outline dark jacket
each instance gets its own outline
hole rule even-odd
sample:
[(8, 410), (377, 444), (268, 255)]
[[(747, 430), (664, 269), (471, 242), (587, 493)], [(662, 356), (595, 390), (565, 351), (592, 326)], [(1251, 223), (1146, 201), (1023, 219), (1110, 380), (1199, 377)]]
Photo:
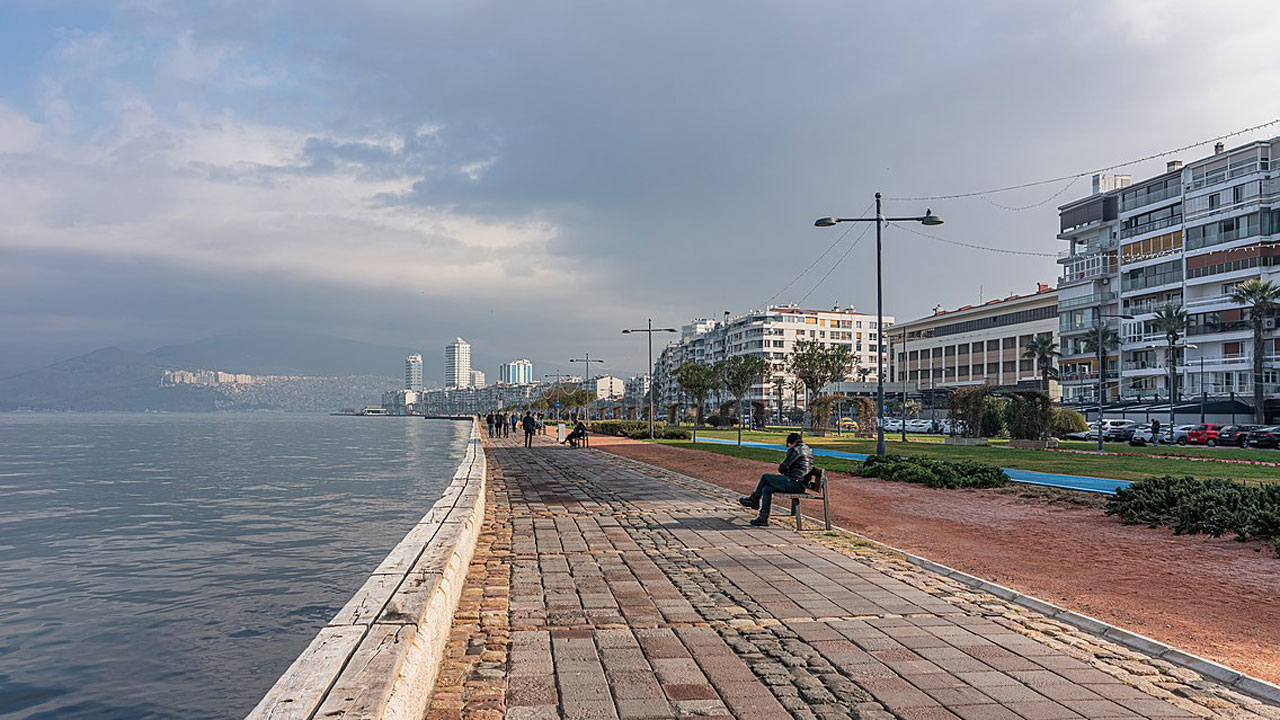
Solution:
[(530, 433), (534, 432), (537, 428), (537, 421), (530, 415), (526, 415), (521, 422), (521, 424), (525, 432)]
[(789, 448), (785, 457), (778, 467), (779, 473), (800, 483), (815, 465), (811, 448), (802, 441)]

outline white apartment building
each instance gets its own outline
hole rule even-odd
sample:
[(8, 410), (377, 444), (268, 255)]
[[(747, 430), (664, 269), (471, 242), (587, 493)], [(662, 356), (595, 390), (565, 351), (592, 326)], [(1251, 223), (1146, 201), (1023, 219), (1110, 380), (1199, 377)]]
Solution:
[(420, 392), (423, 388), (423, 359), (420, 354), (414, 353), (407, 357), (405, 363), (405, 382), (404, 389), (415, 392)]
[[(1075, 300), (1077, 304), (1061, 310), (1063, 326), (1092, 325), (1084, 310), (1133, 314), (1119, 324), (1121, 340), (1118, 395), (1120, 400), (1169, 400), (1163, 336), (1152, 325), (1155, 311), (1166, 304), (1184, 307), (1190, 317), (1185, 342), (1195, 345), (1176, 354), (1179, 395), (1184, 399), (1204, 394), (1217, 400), (1231, 397), (1248, 402), (1252, 392), (1252, 335), (1246, 311), (1229, 300), (1230, 289), (1246, 279), (1280, 280), (1280, 171), (1273, 171), (1271, 158), (1280, 148), (1280, 137), (1227, 149), (1219, 142), (1212, 155), (1187, 163), (1169, 162), (1165, 173), (1062, 206), (1063, 238), (1072, 242), (1063, 259), (1065, 282), (1075, 268), (1098, 264), (1091, 279), (1099, 298)], [(1269, 406), (1280, 397), (1275, 321), (1267, 322), (1264, 377)], [(1091, 391), (1081, 388), (1077, 396), (1089, 398)], [(1068, 222), (1067, 214), (1081, 214)]]
[(588, 381), (583, 381), (582, 388), (594, 391), (598, 400), (622, 400), (626, 394), (626, 383), (623, 379), (610, 375), (594, 376)]
[[(798, 342), (811, 341), (848, 346), (855, 361), (849, 369), (848, 379), (872, 381), (877, 380), (876, 363), (880, 334), (875, 315), (859, 312), (852, 307), (827, 310), (810, 310), (789, 306), (774, 306), (732, 317), (727, 312), (722, 320), (698, 319), (683, 327), (680, 339), (669, 344), (662, 352), (653, 370), (659, 401), (665, 404), (687, 401), (671, 374), (687, 360), (710, 365), (736, 355), (754, 355), (764, 358), (768, 365), (769, 381), (753, 386), (746, 399), (771, 407), (792, 394), (790, 388), (795, 379), (789, 369), (789, 359), (794, 353)], [(803, 406), (802, 396), (792, 398), (792, 405)], [(885, 328), (892, 326), (893, 317), (885, 316)], [(723, 402), (729, 398), (713, 396), (713, 402)], [(886, 347), (886, 374), (889, 360)]]
[(532, 361), (521, 358), (500, 365), (500, 374), (499, 379), (500, 383), (517, 385), (530, 384), (534, 382), (534, 371)]
[[(950, 310), (936, 309), (932, 315), (896, 325), (888, 335), (892, 345), (894, 380), (906, 384), (905, 392), (919, 396), (963, 386), (984, 384), (1006, 389), (1043, 389), (1043, 380), (1035, 361), (1023, 356), (1028, 345), (1036, 336), (1047, 336), (1057, 342), (1058, 320), (1057, 290), (1041, 282), (1034, 293), (1016, 294)], [(1060, 393), (1056, 382), (1050, 381), (1048, 392), (1056, 399)]]
[(625, 394), (625, 399), (633, 402), (642, 403), (648, 401), (648, 395), (651, 386), (650, 375), (644, 374), (631, 377), (626, 381)]
[(475, 389), (483, 389), (486, 385), (486, 376), (481, 370), (471, 370), (469, 375), (470, 381), (469, 387)]
[(445, 347), (445, 372), (444, 383), (446, 388), (466, 388), (470, 386), (471, 380), (471, 351), (470, 346), (463, 338), (457, 337)]

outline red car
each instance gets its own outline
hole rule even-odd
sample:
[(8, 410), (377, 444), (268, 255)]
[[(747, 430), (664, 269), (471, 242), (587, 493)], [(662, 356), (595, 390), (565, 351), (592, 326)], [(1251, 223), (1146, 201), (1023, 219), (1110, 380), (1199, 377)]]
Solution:
[(1204, 424), (1196, 426), (1189, 431), (1187, 438), (1188, 444), (1197, 445), (1217, 446), (1219, 432), (1224, 426), (1221, 424)]

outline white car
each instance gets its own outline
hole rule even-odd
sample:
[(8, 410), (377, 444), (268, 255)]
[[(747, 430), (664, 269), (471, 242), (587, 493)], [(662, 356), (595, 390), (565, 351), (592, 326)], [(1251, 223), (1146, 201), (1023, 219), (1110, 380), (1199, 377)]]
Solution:
[(1129, 440), (1130, 445), (1138, 446), (1155, 445), (1157, 441), (1154, 436), (1153, 427), (1149, 424), (1142, 424), (1137, 427)]
[(895, 418), (885, 418), (882, 424), (883, 429), (887, 432), (900, 432), (903, 424), (901, 419)]
[(908, 432), (921, 433), (926, 433), (930, 431), (931, 427), (931, 421), (924, 419), (914, 419), (906, 421), (906, 429)]
[(1167, 444), (1188, 445), (1188, 433), (1198, 425), (1179, 425), (1171, 429), (1167, 429), (1162, 432), (1161, 442)]

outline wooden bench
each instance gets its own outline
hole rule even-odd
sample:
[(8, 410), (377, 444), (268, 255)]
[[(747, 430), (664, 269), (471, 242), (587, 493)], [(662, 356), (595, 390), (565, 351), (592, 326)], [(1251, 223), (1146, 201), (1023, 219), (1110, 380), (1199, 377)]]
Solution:
[(815, 467), (806, 478), (807, 482), (815, 479), (820, 494), (815, 494), (811, 492), (797, 493), (773, 493), (774, 501), (789, 499), (791, 503), (791, 513), (794, 519), (797, 533), (803, 530), (802, 523), (801, 502), (807, 500), (821, 500), (823, 507), (824, 526), (827, 531), (832, 529), (830, 516), (827, 474), (825, 470)]

